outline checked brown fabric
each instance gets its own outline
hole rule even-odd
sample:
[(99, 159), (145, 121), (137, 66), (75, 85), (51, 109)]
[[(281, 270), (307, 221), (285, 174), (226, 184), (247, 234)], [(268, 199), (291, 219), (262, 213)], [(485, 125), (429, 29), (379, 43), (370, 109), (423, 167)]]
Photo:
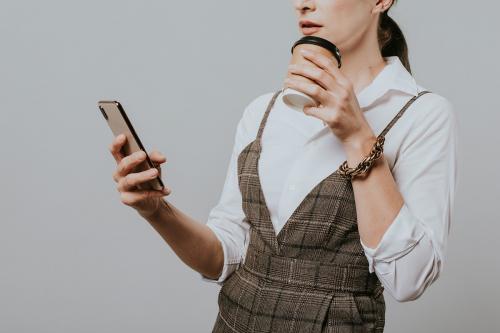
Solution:
[[(367, 260), (359, 238), (354, 196), (351, 181), (336, 171), (326, 177), (311, 190), (297, 207), (277, 235), (274, 229), (261, 187), (258, 171), (258, 162), (261, 150), (261, 136), (270, 111), (281, 89), (273, 96), (262, 119), (256, 139), (248, 144), (238, 156), (238, 178), (245, 220), (250, 224), (250, 239), (244, 263), (226, 279), (218, 295), (219, 310), (212, 333), (285, 332), (320, 332), (324, 333), (383, 332), (385, 323), (385, 304), (382, 286), (375, 273), (369, 273)], [(415, 99), (430, 91), (424, 91), (410, 99), (386, 127), (382, 133), (386, 133)]]

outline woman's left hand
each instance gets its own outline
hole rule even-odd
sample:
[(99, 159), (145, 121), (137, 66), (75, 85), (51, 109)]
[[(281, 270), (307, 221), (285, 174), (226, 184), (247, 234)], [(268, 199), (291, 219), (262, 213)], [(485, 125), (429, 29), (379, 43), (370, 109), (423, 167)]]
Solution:
[(310, 96), (319, 103), (318, 107), (304, 107), (304, 113), (318, 118), (324, 121), (341, 141), (344, 145), (351, 146), (349, 145), (357, 146), (368, 140), (374, 141), (375, 136), (371, 128), (366, 120), (360, 107), (351, 82), (338, 68), (336, 62), (332, 59), (318, 52), (301, 49), (303, 57), (314, 63), (309, 65), (303, 64), (289, 65), (289, 71), (291, 74), (300, 75), (314, 81), (316, 83), (309, 83), (304, 80), (294, 79), (294, 75), (290, 75), (285, 81), (285, 86), (304, 93)]

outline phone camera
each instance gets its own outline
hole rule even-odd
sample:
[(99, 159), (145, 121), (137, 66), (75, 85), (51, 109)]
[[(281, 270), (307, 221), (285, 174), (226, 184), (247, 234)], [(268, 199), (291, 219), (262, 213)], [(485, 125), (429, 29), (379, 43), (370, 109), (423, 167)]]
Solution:
[(108, 117), (105, 111), (102, 107), (103, 106), (99, 106), (99, 108), (105, 119), (108, 120)]

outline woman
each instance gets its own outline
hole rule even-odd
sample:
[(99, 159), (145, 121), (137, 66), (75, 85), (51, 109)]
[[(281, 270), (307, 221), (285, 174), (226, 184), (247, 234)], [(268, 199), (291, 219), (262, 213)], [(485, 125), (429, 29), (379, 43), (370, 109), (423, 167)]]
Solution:
[[(172, 191), (138, 191), (136, 185), (155, 177), (166, 158), (156, 150), (150, 154), (158, 169), (133, 174), (132, 169), (145, 158), (145, 152), (124, 156), (119, 152), (126, 138), (117, 135), (110, 148), (118, 164), (113, 176), (123, 203), (136, 209), (161, 235), (184, 262), (201, 274), (202, 279), (223, 285), (218, 297), (219, 311), (212, 332), (383, 332), (385, 320), (384, 288), (399, 301), (415, 300), (438, 277), (442, 268), (456, 185), (457, 120), (448, 100), (419, 86), (411, 75), (405, 40), (401, 31), (387, 13), (393, 0), (294, 0), (300, 24), (307, 20), (321, 27), (314, 29), (300, 26), (302, 33), (316, 35), (332, 41), (342, 52), (342, 66), (339, 70), (333, 60), (317, 52), (303, 55), (312, 63), (288, 68), (290, 77), (284, 85), (308, 94), (321, 104), (318, 108), (305, 108), (301, 114), (282, 103), (279, 90), (258, 96), (247, 106), (237, 127), (232, 155), (220, 201), (211, 211), (207, 225), (200, 224), (162, 198)], [(366, 156), (372, 162), (367, 169), (356, 168)], [(298, 75), (312, 79), (312, 84), (297, 79)], [(348, 176), (355, 169), (360, 174)]]

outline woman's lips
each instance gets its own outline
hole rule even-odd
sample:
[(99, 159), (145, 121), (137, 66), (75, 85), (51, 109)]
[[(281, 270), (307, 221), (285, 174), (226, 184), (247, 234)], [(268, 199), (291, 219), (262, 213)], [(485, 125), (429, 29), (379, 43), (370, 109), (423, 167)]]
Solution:
[(303, 34), (306, 35), (310, 35), (315, 33), (318, 32), (321, 27), (317, 26), (314, 26), (310, 27), (302, 27), (301, 29)]

